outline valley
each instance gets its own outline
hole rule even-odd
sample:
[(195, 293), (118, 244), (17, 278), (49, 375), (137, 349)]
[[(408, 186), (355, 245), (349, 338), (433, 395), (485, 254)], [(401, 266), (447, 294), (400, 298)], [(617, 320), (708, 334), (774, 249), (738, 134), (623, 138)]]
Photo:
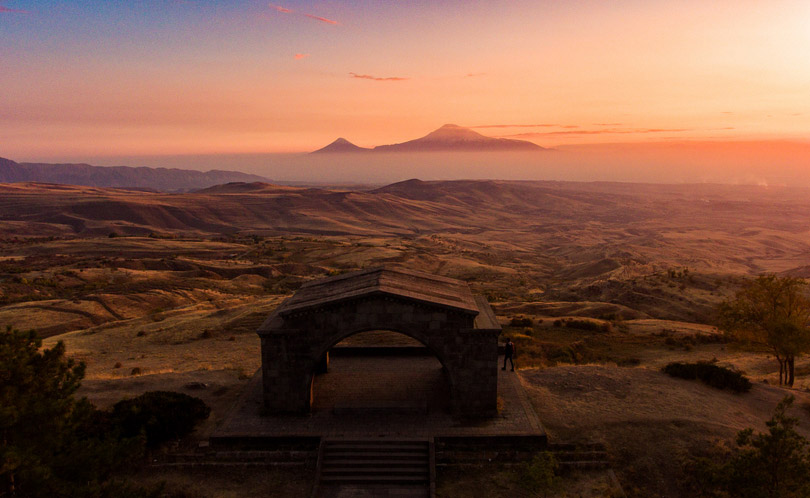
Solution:
[[(475, 293), (485, 294), (517, 347), (519, 373), (552, 437), (604, 440), (613, 450), (619, 479), (639, 488), (634, 496), (680, 496), (665, 490), (679, 479), (659, 451), (692, 451), (706, 441), (732, 437), (735, 431), (760, 422), (785, 390), (774, 385), (778, 378), (777, 364), (767, 353), (727, 341), (715, 327), (717, 304), (733, 295), (744, 278), (767, 272), (806, 278), (810, 275), (810, 197), (805, 189), (745, 186), (483, 181), (424, 182), (413, 180), (378, 188), (358, 190), (279, 186), (261, 183), (233, 183), (180, 194), (28, 183), (0, 185), (0, 325), (36, 330), (49, 346), (62, 339), (70, 356), (88, 364), (81, 393), (100, 406), (152, 389), (187, 390), (214, 408), (200, 435), (215, 427), (260, 365), (257, 327), (283, 299), (308, 280), (373, 266), (394, 265), (466, 280)], [(670, 361), (711, 361), (743, 370), (756, 385), (752, 400), (736, 408), (734, 395), (722, 394), (715, 409), (696, 402), (690, 413), (677, 411), (685, 399), (715, 399), (712, 388), (669, 378), (657, 370)], [(810, 402), (810, 361), (798, 358), (795, 392), (801, 404)], [(649, 443), (670, 425), (681, 435), (657, 449)], [(648, 412), (637, 411), (644, 390), (656, 393)], [(668, 406), (671, 412), (647, 423), (654, 406)], [(475, 477), (461, 473), (453, 486), (469, 486)], [(566, 422), (566, 413), (577, 413), (585, 425)], [(587, 415), (597, 408), (611, 411), (604, 419)], [(629, 431), (643, 423), (639, 441)], [(810, 412), (801, 407), (804, 432)]]

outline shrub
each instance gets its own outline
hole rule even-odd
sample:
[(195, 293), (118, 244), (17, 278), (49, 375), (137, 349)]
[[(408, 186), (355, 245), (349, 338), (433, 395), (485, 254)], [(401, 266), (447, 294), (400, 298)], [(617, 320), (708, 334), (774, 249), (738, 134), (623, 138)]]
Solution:
[(751, 389), (751, 382), (739, 372), (707, 362), (688, 363), (674, 362), (663, 367), (662, 371), (671, 376), (691, 380), (698, 379), (706, 384), (719, 389), (728, 389), (738, 393), (747, 392)]
[(609, 323), (601, 323), (589, 320), (580, 320), (572, 319), (564, 322), (564, 326), (568, 328), (573, 328), (597, 332), (607, 333), (611, 331), (611, 327)]
[(151, 391), (134, 398), (118, 402), (113, 406), (111, 416), (113, 422), (121, 428), (122, 436), (129, 437), (144, 433), (147, 445), (153, 447), (170, 440), (180, 438), (188, 434), (193, 430), (196, 423), (207, 418), (210, 413), (210, 409), (202, 400), (182, 393), (163, 391)]
[(547, 349), (546, 356), (551, 365), (555, 365), (558, 363), (575, 363), (575, 353), (570, 347), (564, 346), (558, 346)]
[(544, 497), (551, 496), (555, 496), (557, 491), (561, 484), (561, 478), (556, 474), (559, 466), (554, 456), (551, 452), (545, 451), (536, 454), (533, 458), (531, 462), (527, 464), (523, 470), (522, 483), (525, 488), (535, 495)]
[(788, 396), (779, 403), (771, 419), (766, 422), (767, 431), (754, 434), (752, 427), (737, 433), (735, 450), (724, 455), (714, 455), (710, 458), (697, 458), (687, 463), (687, 470), (693, 477), (693, 486), (700, 496), (747, 498), (762, 498), (766, 497), (795, 498), (810, 496), (810, 481), (806, 478), (810, 470), (810, 453), (807, 439), (796, 430), (800, 419), (788, 416), (787, 412), (794, 400), (794, 396)]
[(519, 316), (521, 317), (513, 317), (510, 322), (509, 325), (513, 327), (532, 327), (534, 323), (531, 318), (525, 317)]
[(289, 294), (299, 289), (303, 282), (300, 278), (292, 276), (285, 276), (278, 279), (269, 278), (263, 284), (264, 289), (271, 294)]

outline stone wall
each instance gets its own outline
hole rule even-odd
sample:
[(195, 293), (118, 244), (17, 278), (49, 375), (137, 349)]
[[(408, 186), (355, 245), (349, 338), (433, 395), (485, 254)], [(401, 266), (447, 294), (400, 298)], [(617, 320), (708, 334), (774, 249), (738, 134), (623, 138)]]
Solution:
[(390, 330), (402, 333), (422, 342), (439, 360), (447, 371), (454, 410), (462, 416), (490, 416), (495, 414), (497, 403), (497, 339), (500, 329), (474, 329), (475, 315), (471, 313), (414, 301), (395, 296), (377, 295), (331, 303), (316, 309), (292, 312), (282, 316), (283, 325), (261, 333), (265, 409), (271, 412), (306, 412), (310, 409), (312, 378), (327, 351), (342, 339), (357, 333), (372, 330)]

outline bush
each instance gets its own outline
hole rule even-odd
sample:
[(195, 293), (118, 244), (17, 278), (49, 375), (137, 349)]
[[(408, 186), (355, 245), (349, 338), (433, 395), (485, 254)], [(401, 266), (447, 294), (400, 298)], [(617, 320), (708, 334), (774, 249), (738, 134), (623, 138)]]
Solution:
[(180, 438), (192, 432), (197, 422), (207, 418), (210, 413), (210, 409), (202, 400), (182, 393), (163, 391), (151, 391), (134, 398), (118, 402), (112, 407), (111, 418), (113, 423), (121, 428), (123, 437), (132, 437), (144, 432), (148, 446), (153, 447), (167, 441)]
[(546, 351), (546, 357), (551, 365), (555, 365), (558, 363), (575, 363), (576, 361), (575, 352), (570, 347), (564, 346), (557, 346), (551, 347)]
[(545, 451), (536, 454), (533, 458), (531, 462), (527, 464), (523, 470), (522, 483), (525, 488), (535, 495), (544, 497), (551, 496), (555, 496), (561, 484), (561, 478), (556, 474), (559, 466), (554, 456), (551, 452)]
[(751, 381), (739, 372), (707, 362), (688, 363), (674, 362), (663, 367), (662, 371), (671, 376), (691, 380), (698, 379), (706, 384), (719, 389), (728, 389), (738, 393), (747, 392), (752, 388)]
[(532, 327), (534, 323), (532, 319), (527, 317), (513, 317), (509, 324), (512, 327)]
[(686, 471), (693, 476), (693, 488), (702, 496), (746, 498), (797, 498), (810, 496), (810, 481), (806, 478), (810, 470), (810, 453), (807, 439), (796, 430), (800, 420), (787, 414), (795, 398), (789, 395), (778, 404), (771, 419), (766, 422), (767, 431), (754, 434), (752, 427), (737, 433), (735, 450), (724, 455), (714, 455), (710, 458), (698, 458), (687, 463)]
[(573, 319), (564, 322), (564, 326), (568, 328), (573, 328), (597, 332), (608, 333), (611, 331), (611, 327), (609, 323), (601, 323), (589, 320), (577, 320)]
[(629, 357), (625, 358), (617, 359), (617, 366), (624, 367), (632, 367), (637, 366), (641, 364), (641, 359), (637, 357)]

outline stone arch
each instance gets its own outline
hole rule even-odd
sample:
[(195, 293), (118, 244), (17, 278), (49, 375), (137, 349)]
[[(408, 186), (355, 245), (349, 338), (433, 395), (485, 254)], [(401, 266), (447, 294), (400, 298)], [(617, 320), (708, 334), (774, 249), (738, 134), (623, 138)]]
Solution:
[(465, 282), (404, 270), (372, 269), (320, 280), (305, 285), (292, 297), (287, 300), (267, 319), (258, 332), (261, 338), (264, 405), (268, 412), (307, 412), (311, 402), (312, 375), (322, 355), (343, 338), (368, 330), (393, 330), (422, 342), (439, 360), (449, 376), (452, 405), (456, 413), (467, 416), (487, 416), (495, 413), (497, 402), (497, 339), (500, 328), (486, 300), (473, 297)]
[(442, 356), (443, 352), (439, 350), (436, 350), (424, 342), (419, 338), (408, 333), (397, 330), (390, 327), (372, 327), (354, 331), (341, 336), (337, 340), (329, 339), (334, 341), (320, 352), (316, 352), (313, 356), (315, 362), (311, 362), (311, 367), (309, 375), (311, 379), (316, 375), (319, 369), (319, 364), (322, 358), (336, 345), (341, 341), (347, 338), (366, 332), (379, 330), (383, 330), (397, 333), (411, 338), (423, 345), (431, 355), (437, 359), (444, 369), (450, 391), (452, 396), (454, 382), (453, 377), (453, 372), (448, 368), (445, 360)]
[[(365, 332), (383, 330), (387, 332), (393, 332), (413, 339), (423, 346), (427, 350), (427, 355), (435, 359), (442, 368), (444, 380), (448, 392), (452, 397), (454, 383), (452, 370), (448, 368), (444, 359), (440, 356), (443, 352), (435, 350), (417, 338), (389, 327), (385, 329), (377, 328), (370, 328), (347, 333), (330, 344), (321, 351), (314, 354), (312, 358), (319, 358), (313, 362), (310, 362), (310, 366), (308, 375), (310, 380), (312, 396), (310, 398), (310, 405), (314, 402), (315, 398), (314, 393), (314, 381), (318, 374), (326, 372), (329, 363), (328, 356), (329, 351), (336, 345), (343, 340)], [(326, 359), (325, 364), (321, 363)]]

